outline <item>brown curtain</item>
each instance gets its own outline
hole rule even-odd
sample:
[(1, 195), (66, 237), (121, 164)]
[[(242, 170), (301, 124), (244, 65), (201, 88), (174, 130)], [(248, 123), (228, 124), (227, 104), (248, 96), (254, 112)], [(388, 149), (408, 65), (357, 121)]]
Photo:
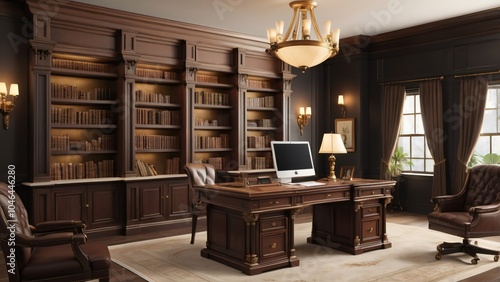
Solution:
[(443, 116), (442, 89), (441, 80), (436, 79), (421, 82), (419, 86), (420, 98), (420, 102), (423, 124), (428, 146), (431, 154), (434, 160), (434, 171), (432, 191), (432, 196), (445, 195), (446, 193), (446, 160), (444, 156), (443, 141), (444, 143)]
[(488, 81), (484, 77), (478, 76), (473, 77), (466, 77), (461, 80), (460, 87), (460, 120), (459, 135), (457, 155), (457, 160), (453, 180), (455, 181), (452, 185), (453, 189), (452, 193), (455, 193), (461, 190), (466, 177), (467, 169), (467, 165), (479, 136), (482, 124), (488, 87)]
[(380, 179), (388, 179), (389, 177), (386, 173), (390, 159), (395, 148), (398, 135), (403, 111), (403, 107), (406, 94), (404, 85), (398, 84), (390, 84), (381, 86), (382, 102), (381, 125), (381, 152)]

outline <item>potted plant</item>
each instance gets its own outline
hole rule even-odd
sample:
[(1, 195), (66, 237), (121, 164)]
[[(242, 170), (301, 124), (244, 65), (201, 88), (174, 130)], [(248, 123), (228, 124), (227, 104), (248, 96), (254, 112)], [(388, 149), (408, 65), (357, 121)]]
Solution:
[(392, 179), (397, 180), (405, 167), (410, 167), (414, 164), (408, 159), (408, 155), (404, 152), (402, 147), (397, 147), (392, 155), (386, 172)]

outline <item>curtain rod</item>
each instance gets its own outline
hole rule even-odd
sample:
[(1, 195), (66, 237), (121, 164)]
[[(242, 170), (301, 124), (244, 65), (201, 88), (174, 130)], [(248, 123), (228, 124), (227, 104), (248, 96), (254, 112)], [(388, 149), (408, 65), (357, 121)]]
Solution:
[(400, 83), (416, 82), (420, 81), (433, 80), (438, 80), (436, 79), (443, 80), (444, 78), (444, 76), (439, 76), (441, 77), (422, 78), (418, 79), (405, 80), (397, 81), (390, 82), (380, 83), (380, 85), (386, 85)]
[(496, 74), (500, 73), (500, 70), (496, 71), (489, 72), (477, 73), (471, 74), (455, 75), (454, 78), (468, 77), (477, 76), (492, 74)]

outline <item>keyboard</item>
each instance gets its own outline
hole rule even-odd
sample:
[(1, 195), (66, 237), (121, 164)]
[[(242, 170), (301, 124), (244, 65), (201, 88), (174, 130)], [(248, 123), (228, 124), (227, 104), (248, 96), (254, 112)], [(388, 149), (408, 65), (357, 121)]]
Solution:
[(323, 182), (313, 181), (306, 181), (304, 182), (298, 182), (294, 184), (298, 184), (309, 187), (320, 186), (327, 184)]

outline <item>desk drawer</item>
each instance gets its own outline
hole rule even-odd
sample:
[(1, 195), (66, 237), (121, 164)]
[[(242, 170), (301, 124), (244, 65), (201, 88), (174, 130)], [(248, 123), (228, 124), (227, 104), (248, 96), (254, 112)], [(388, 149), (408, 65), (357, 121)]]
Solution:
[(262, 236), (261, 251), (261, 259), (260, 263), (270, 260), (283, 257), (287, 257), (287, 246), (286, 233), (285, 231), (277, 233), (264, 235)]
[(372, 217), (376, 216), (378, 217), (380, 216), (380, 212), (381, 206), (379, 205), (375, 205), (377, 206), (370, 206), (364, 207), (361, 209), (362, 213), (362, 217), (364, 218), (368, 217)]
[(349, 199), (349, 191), (335, 191), (331, 192), (326, 192), (322, 193), (305, 195), (302, 197), (303, 203), (309, 203), (322, 202), (326, 200), (335, 199), (341, 200), (344, 199)]
[(285, 217), (275, 217), (271, 218), (261, 219), (261, 230), (262, 232), (274, 230), (286, 229), (287, 227), (287, 218)]
[(389, 195), (390, 193), (390, 188), (382, 187), (378, 188), (358, 190), (358, 197), (380, 196), (387, 194)]
[(284, 197), (286, 198), (278, 198), (263, 200), (259, 201), (261, 209), (262, 208), (267, 208), (284, 207), (291, 206), (291, 199), (288, 197)]
[(375, 219), (371, 220), (362, 222), (362, 243), (365, 243), (371, 241), (377, 240), (381, 240), (380, 219)]

